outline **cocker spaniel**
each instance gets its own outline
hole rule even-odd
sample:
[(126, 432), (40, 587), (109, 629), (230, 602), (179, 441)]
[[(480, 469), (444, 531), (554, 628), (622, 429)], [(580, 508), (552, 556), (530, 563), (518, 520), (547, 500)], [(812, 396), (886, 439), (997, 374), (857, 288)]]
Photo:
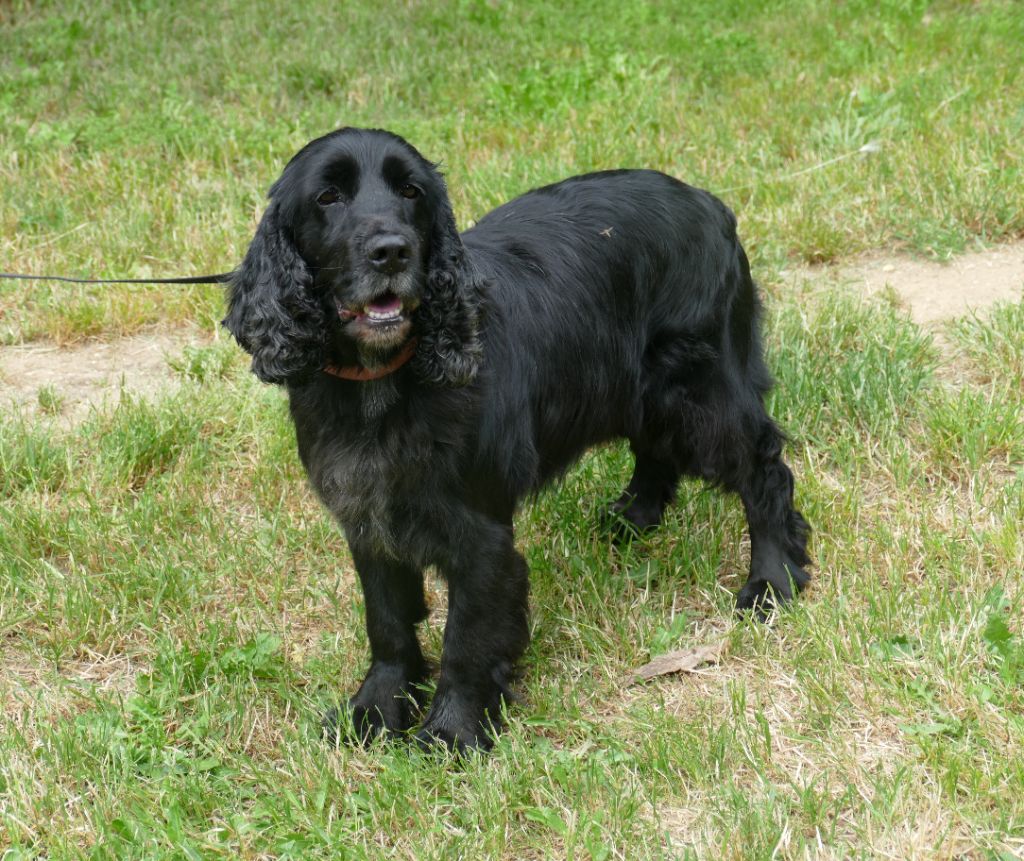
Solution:
[[(562, 474), (592, 445), (626, 437), (636, 458), (633, 476), (613, 508), (619, 522), (639, 531), (658, 525), (682, 475), (697, 476), (741, 496), (751, 537), (750, 573), (736, 604), (761, 613), (806, 585), (808, 525), (793, 506), (793, 478), (781, 455), (784, 437), (762, 405), (771, 380), (762, 358), (758, 297), (732, 213), (714, 196), (656, 171), (619, 169), (579, 176), (529, 192), (494, 210), (460, 235), (439, 170), (405, 140), (387, 131), (344, 128), (308, 143), (292, 158), (270, 190), (270, 201), (243, 261), (232, 277), (225, 325), (252, 356), (252, 370), (261, 380), (286, 386), (300, 455), (313, 487), (346, 534), (364, 594), (371, 667), (348, 708), (359, 738), (407, 730), (417, 721), (428, 670), (415, 630), (427, 614), (423, 587), (424, 569), (433, 564), (447, 582), (449, 605), (437, 690), (415, 738), (460, 749), (489, 746), (516, 663), (528, 641), (528, 569), (513, 540), (513, 517), (520, 501)], [(343, 729), (334, 709), (324, 720), (329, 733)]]

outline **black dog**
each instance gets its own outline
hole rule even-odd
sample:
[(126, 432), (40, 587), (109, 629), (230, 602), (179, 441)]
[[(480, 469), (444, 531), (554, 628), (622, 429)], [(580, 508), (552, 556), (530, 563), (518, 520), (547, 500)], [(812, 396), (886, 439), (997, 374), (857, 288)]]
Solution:
[(428, 669), (415, 632), (425, 615), (423, 568), (434, 564), (448, 583), (449, 607), (437, 692), (417, 738), (458, 747), (490, 745), (487, 728), (497, 723), (514, 665), (527, 644), (528, 567), (513, 543), (513, 516), (520, 500), (566, 470), (589, 446), (625, 436), (635, 456), (635, 472), (613, 509), (638, 531), (658, 524), (681, 475), (698, 476), (741, 495), (751, 535), (751, 571), (736, 603), (760, 611), (805, 586), (807, 524), (793, 506), (793, 476), (780, 457), (783, 437), (762, 406), (770, 382), (758, 333), (759, 303), (731, 212), (714, 196), (655, 171), (619, 170), (580, 176), (527, 193), (490, 213), (460, 237), (440, 173), (404, 139), (380, 130), (343, 129), (309, 143), (291, 160), (270, 192), (270, 204), (232, 284), (225, 325), (249, 353), (258, 378), (286, 385), (301, 458), (320, 497), (344, 528), (364, 592), (372, 666), (350, 705), (360, 735), (410, 728)]

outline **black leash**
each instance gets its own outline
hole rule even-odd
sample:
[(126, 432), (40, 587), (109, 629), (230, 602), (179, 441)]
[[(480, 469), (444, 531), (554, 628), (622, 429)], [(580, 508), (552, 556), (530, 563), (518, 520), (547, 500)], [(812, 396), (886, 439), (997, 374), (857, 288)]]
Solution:
[(58, 281), (71, 283), (92, 284), (194, 284), (221, 283), (229, 283), (234, 272), (221, 273), (209, 275), (162, 278), (122, 279), (88, 279), (51, 275), (35, 275), (0, 272), (0, 278), (5, 279), (17, 280)]

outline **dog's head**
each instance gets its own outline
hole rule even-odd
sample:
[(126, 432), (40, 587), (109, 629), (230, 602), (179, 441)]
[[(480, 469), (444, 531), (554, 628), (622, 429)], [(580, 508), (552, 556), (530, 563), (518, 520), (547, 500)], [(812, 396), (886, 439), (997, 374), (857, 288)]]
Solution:
[(441, 174), (406, 141), (386, 131), (346, 128), (310, 142), (295, 155), (270, 190), (270, 201), (245, 258), (232, 277), (225, 325), (252, 356), (252, 370), (262, 381), (278, 383), (301, 378), (330, 364), (385, 365), (412, 336), (419, 338), (413, 365), (422, 380), (464, 386), (476, 374), (481, 348), (477, 337), (478, 285), (472, 277)]

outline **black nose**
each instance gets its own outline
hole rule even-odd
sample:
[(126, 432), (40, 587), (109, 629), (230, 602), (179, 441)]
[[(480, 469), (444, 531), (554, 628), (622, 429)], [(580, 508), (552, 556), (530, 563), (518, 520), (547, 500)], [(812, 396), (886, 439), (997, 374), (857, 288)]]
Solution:
[(404, 271), (408, 267), (410, 256), (410, 250), (408, 242), (402, 237), (392, 234), (383, 234), (371, 238), (366, 245), (367, 258), (375, 270), (388, 274), (396, 274)]

